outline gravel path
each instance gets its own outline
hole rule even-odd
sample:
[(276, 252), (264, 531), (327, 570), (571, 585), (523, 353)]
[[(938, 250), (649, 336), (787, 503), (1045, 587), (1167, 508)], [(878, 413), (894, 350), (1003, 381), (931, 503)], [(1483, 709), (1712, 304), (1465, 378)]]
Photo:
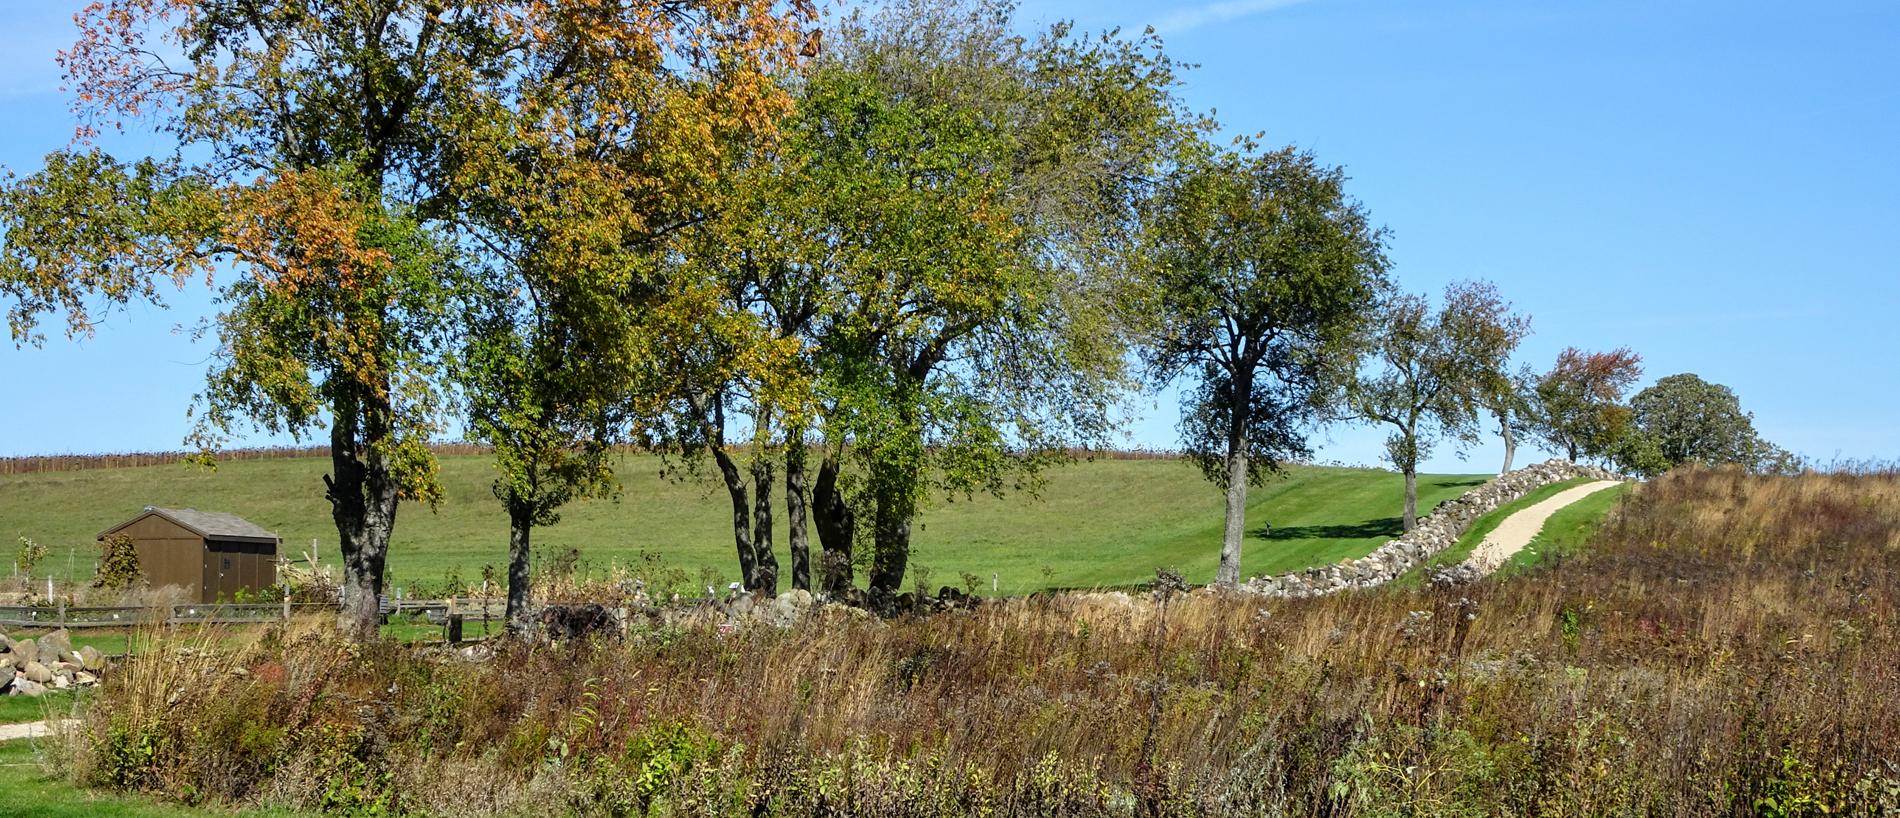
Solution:
[[(45, 736), (56, 722), (40, 721), (35, 722), (0, 725), (0, 741), (6, 741), (27, 738), (36, 738)], [(57, 724), (76, 724), (77, 720), (66, 720)]]
[(1474, 548), (1467, 562), (1485, 574), (1490, 574), (1531, 542), (1554, 513), (1594, 493), (1619, 485), (1619, 481), (1606, 480), (1592, 482), (1565, 490), (1507, 517)]

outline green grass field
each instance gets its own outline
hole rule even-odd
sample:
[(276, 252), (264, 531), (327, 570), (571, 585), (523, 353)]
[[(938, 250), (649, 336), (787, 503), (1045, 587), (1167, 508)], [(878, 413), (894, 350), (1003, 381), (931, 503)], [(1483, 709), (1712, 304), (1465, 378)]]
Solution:
[[(1024, 593), (1042, 588), (1132, 584), (1151, 577), (1156, 567), (1174, 567), (1195, 582), (1212, 581), (1222, 525), (1222, 494), (1190, 465), (1179, 460), (1097, 460), (1055, 469), (1040, 496), (987, 497), (937, 503), (926, 510), (914, 532), (912, 566), (926, 568), (931, 585), (958, 585), (963, 571), (979, 576), (985, 592), (995, 574), (1001, 593)], [(40, 570), (62, 578), (89, 577), (96, 557), (95, 535), (153, 504), (234, 512), (281, 534), (287, 551), (301, 552), (317, 541), (320, 559), (335, 564), (337, 547), (321, 485), (327, 458), (230, 462), (213, 471), (178, 465), (0, 476), (0, 547), (10, 558), (16, 537), (28, 536), (50, 547)], [(703, 567), (713, 569), (719, 585), (736, 578), (726, 495), (710, 480), (672, 480), (661, 478), (657, 458), (631, 455), (620, 464), (625, 489), (620, 500), (583, 502), (566, 509), (562, 523), (537, 533), (536, 549), (545, 556), (573, 546), (595, 565), (632, 562), (648, 552), (697, 580)], [(1380, 470), (1304, 467), (1251, 491), (1244, 570), (1249, 575), (1273, 573), (1359, 556), (1399, 532), (1400, 476)], [(491, 493), (492, 464), (485, 456), (457, 456), (441, 462), (447, 500), (436, 510), (412, 503), (401, 508), (389, 562), (393, 582), (439, 581), (452, 569), (476, 579), (484, 566), (505, 564), (506, 520)], [(1476, 475), (1421, 476), (1420, 508), (1457, 495), (1488, 478)], [(778, 540), (782, 570), (788, 570), (781, 501)]]
[(274, 811), (254, 811), (232, 812), (159, 803), (142, 798), (91, 792), (74, 787), (62, 779), (49, 775), (41, 763), (37, 740), (14, 740), (0, 743), (0, 818), (205, 818), (209, 816), (230, 816), (234, 818), (269, 818), (291, 814)]

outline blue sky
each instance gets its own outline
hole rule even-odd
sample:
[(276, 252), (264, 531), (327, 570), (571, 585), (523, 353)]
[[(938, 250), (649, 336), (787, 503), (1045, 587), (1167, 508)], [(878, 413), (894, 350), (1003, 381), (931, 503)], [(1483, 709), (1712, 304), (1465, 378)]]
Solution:
[[(1899, 457), (1900, 266), (1893, 247), (1900, 200), (1900, 3), (1408, 2), (1345, 0), (1113, 3), (1024, 1), (1025, 26), (1072, 18), (1085, 28), (1156, 26), (1175, 57), (1200, 66), (1187, 74), (1186, 99), (1197, 109), (1213, 108), (1230, 133), (1265, 132), (1268, 143), (1294, 143), (1349, 171), (1352, 191), (1391, 232), (1394, 273), (1408, 290), (1435, 292), (1460, 277), (1492, 279), (1535, 323), (1519, 358), (1544, 369), (1564, 346), (1631, 347), (1645, 358), (1645, 381), (1685, 370), (1734, 387), (1767, 437), (1816, 459)], [(0, 348), (0, 454), (176, 449), (189, 426), (185, 414), (209, 349), (173, 330), (212, 309), (201, 287), (171, 297), (173, 310), (134, 309), (109, 319), (94, 338), (24, 350)], [(10, 12), (0, 44), (0, 164), (27, 173), (72, 133), (53, 52), (71, 40), (70, 14), (82, 3), (47, 2)], [(1139, 402), (1129, 443), (1164, 448), (1174, 442), (1174, 398), (1164, 394)], [(1320, 435), (1320, 459), (1376, 463), (1382, 432), (1342, 427)], [(1494, 470), (1501, 450), (1493, 439), (1461, 461), (1443, 448), (1425, 464), (1434, 471)], [(111, 140), (114, 151), (150, 149), (135, 137)]]

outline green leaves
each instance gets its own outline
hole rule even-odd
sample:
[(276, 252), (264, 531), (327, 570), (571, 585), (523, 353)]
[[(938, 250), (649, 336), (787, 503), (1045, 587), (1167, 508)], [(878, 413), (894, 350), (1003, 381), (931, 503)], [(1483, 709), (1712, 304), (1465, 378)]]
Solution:
[(1148, 270), (1135, 298), (1145, 334), (1144, 352), (1151, 378), (1162, 383), (1188, 373), (1197, 377), (1200, 388), (1183, 393), (1183, 443), (1212, 479), (1223, 483), (1227, 461), (1245, 444), (1250, 482), (1261, 479), (1286, 459), (1305, 454), (1303, 428), (1340, 400), (1357, 362), (1356, 339), (1386, 281), (1383, 230), (1372, 228), (1362, 208), (1343, 193), (1344, 171), (1320, 165), (1313, 156), (1290, 148), (1258, 154), (1244, 149), (1192, 157), (1164, 183), (1153, 206), (1145, 239)]
[(1738, 397), (1729, 387), (1705, 381), (1691, 372), (1662, 377), (1653, 385), (1637, 393), (1630, 401), (1631, 428), (1616, 445), (1614, 455), (1625, 467), (1650, 476), (1689, 462), (1710, 465), (1740, 465), (1766, 473), (1783, 473), (1800, 468), (1797, 459), (1760, 437), (1752, 425), (1752, 415), (1741, 410)]
[(1355, 381), (1351, 395), (1352, 412), (1361, 419), (1390, 427), (1392, 436), (1387, 443), (1388, 459), (1402, 472), (1412, 474), (1438, 441), (1447, 438), (1464, 445), (1477, 441), (1479, 412), (1496, 402), (1498, 393), (1510, 394), (1512, 384), (1507, 367), (1510, 353), (1528, 332), (1528, 319), (1510, 314), (1510, 306), (1488, 282), (1459, 282), (1449, 285), (1437, 310), (1424, 296), (1393, 294), (1382, 306), (1366, 343), (1382, 368)]
[(44, 169), (22, 179), (9, 173), (0, 179), (0, 299), (11, 299), (7, 317), (14, 344), (39, 346), (46, 339), (37, 326), (42, 315), (64, 312), (67, 336), (88, 335), (101, 314), (134, 301), (159, 302), (159, 284), (167, 279), (180, 286), (196, 275), (209, 280), (221, 213), (219, 201), (204, 182), (187, 174), (178, 163), (146, 159), (128, 164), (97, 150), (48, 153)]

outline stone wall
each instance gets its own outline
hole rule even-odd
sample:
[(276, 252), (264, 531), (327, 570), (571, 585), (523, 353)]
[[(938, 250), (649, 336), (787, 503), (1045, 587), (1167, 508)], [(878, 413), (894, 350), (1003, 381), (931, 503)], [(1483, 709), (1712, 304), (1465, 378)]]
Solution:
[(1520, 498), (1542, 486), (1579, 477), (1598, 479), (1622, 479), (1605, 469), (1553, 459), (1505, 474), (1452, 500), (1446, 501), (1420, 520), (1412, 531), (1385, 543), (1365, 557), (1275, 576), (1253, 578), (1242, 585), (1244, 591), (1279, 597), (1305, 597), (1322, 595), (1348, 589), (1370, 587), (1391, 581), (1457, 543), (1474, 521), (1487, 513)]

